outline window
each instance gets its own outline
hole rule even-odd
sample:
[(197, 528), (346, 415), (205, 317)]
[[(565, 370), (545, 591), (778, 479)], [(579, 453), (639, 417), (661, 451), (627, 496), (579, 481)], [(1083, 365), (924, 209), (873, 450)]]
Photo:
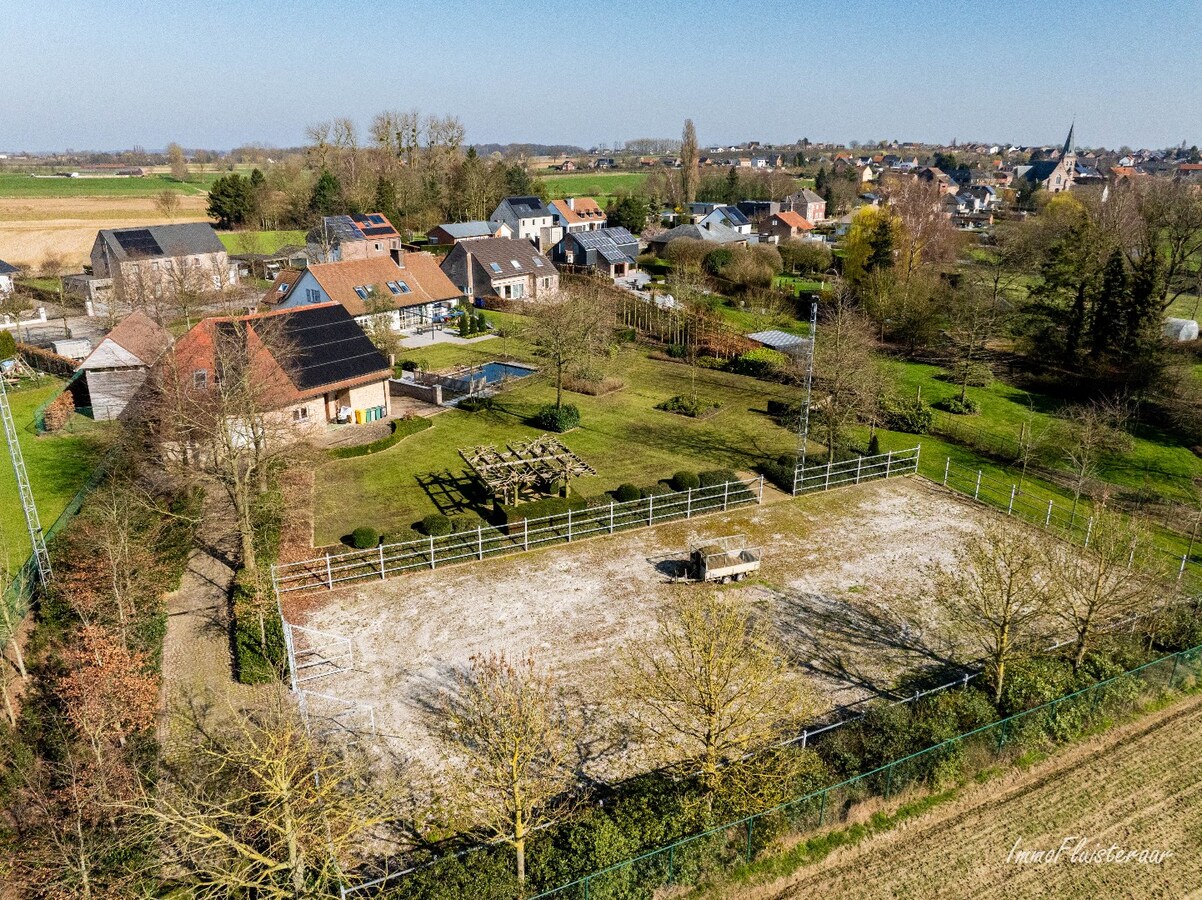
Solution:
[(307, 421), (309, 412), (307, 407), (300, 407), (293, 410), (293, 422), (302, 422)]
[(307, 288), (306, 291), (306, 301), (309, 303), (321, 303), (321, 293), (319, 289)]
[(401, 294), (407, 294), (411, 292), (410, 288), (405, 281), (401, 280), (397, 282)]
[(379, 241), (374, 243), (374, 248), (376, 251), (380, 251), (382, 249), (382, 245)]
[(502, 271), (501, 264), (494, 262), (490, 263), (491, 270), (496, 274), (500, 274)]
[(286, 283), (281, 283), (277, 289), (280, 294), (285, 294), (289, 289), (290, 285)]
[(520, 262), (514, 258), (511, 262), (512, 265), (515, 270), (520, 271), (522, 267)]
[(365, 286), (355, 286), (353, 289), (358, 297), (363, 300), (367, 300), (369, 296), (369, 289)]
[(511, 297), (519, 300), (525, 296), (525, 285), (519, 281), (512, 286)]
[(541, 257), (536, 257), (532, 260), (535, 267), (543, 267), (543, 261)]
[(207, 387), (208, 375), (207, 370), (194, 370), (193, 377), (193, 387), (202, 389)]
[(401, 291), (396, 281), (390, 281), (386, 283), (391, 293), (395, 295), (400, 295)]

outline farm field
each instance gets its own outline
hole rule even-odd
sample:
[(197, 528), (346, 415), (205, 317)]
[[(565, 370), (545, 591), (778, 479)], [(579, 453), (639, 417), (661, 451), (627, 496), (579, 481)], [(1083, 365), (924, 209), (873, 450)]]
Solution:
[(286, 245), (305, 246), (306, 232), (301, 230), (278, 230), (276, 231), (247, 231), (219, 233), (218, 236), (229, 253), (273, 253)]
[[(627, 346), (608, 367), (626, 382), (625, 389), (598, 398), (565, 392), (565, 401), (581, 409), (582, 426), (562, 436), (563, 442), (593, 466), (599, 474), (574, 480), (572, 490), (584, 496), (600, 494), (628, 481), (644, 487), (681, 470), (748, 469), (763, 461), (795, 450), (796, 437), (766, 414), (768, 399), (795, 399), (798, 389), (719, 371), (697, 369), (697, 394), (722, 405), (716, 414), (700, 421), (655, 409), (658, 402), (692, 390), (689, 365), (650, 359), (643, 350)], [(525, 423), (542, 405), (554, 401), (554, 383), (549, 373), (526, 379), (498, 395), (495, 409), (471, 413), (451, 409), (432, 418), (432, 428), (409, 437), (392, 449), (371, 456), (328, 463), (318, 471), (315, 507), (317, 546), (334, 543), (355, 528), (366, 524), (402, 540), (416, 536), (408, 528), (429, 513), (440, 511), (453, 516), (474, 511), (466, 492), (471, 487), (457, 449), (537, 437), (541, 431)], [(500, 337), (465, 346), (441, 345), (404, 354), (432, 368), (502, 359), (532, 360), (524, 342), (518, 337)]]
[[(89, 476), (97, 461), (100, 453), (95, 433), (101, 427), (79, 417), (73, 421), (82, 428), (80, 432), (38, 437), (33, 428), (34, 411), (44, 402), (54, 397), (62, 388), (62, 381), (46, 377), (39, 386), (11, 392), (9, 396), (22, 450), (42, 525), (48, 529)], [(11, 464), (6, 450), (0, 450), (0, 564), (16, 568), (24, 563), (30, 552), (30, 544)]]
[(165, 190), (174, 190), (186, 195), (202, 195), (222, 172), (212, 172), (204, 174), (195, 174), (182, 181), (165, 174), (152, 174), (141, 177), (116, 177), (92, 176), (75, 178), (34, 176), (12, 173), (0, 173), (0, 198), (74, 198), (119, 197), (152, 198)]
[(604, 207), (613, 196), (620, 192), (634, 192), (644, 184), (649, 176), (647, 172), (603, 172), (591, 172), (540, 174), (540, 178), (548, 191), (553, 197), (576, 196), (591, 197), (595, 199)]
[[(1165, 898), (1198, 897), (1202, 876), (1202, 857), (1198, 852), (1198, 809), (1202, 801), (1202, 773), (1195, 762), (1202, 749), (1202, 698), (1197, 695), (1063, 752), (1029, 770), (1013, 772), (993, 782), (971, 788), (961, 799), (942, 805), (896, 829), (848, 849), (837, 851), (825, 860), (775, 884), (722, 894), (740, 900), (797, 900), (818, 896), (836, 898), (1022, 898), (1039, 896), (1081, 900), (1128, 897)], [(1018, 865), (1006, 860), (1017, 839), (1024, 849), (1054, 849), (1068, 836), (1088, 836), (1092, 848), (1121, 847), (1169, 850), (1174, 854), (1159, 864), (1073, 864), (1064, 857), (1056, 863)]]
[[(892, 684), (898, 676), (961, 652), (937, 640), (931, 614), (918, 599), (928, 565), (949, 562), (963, 535), (981, 526), (992, 513), (951, 499), (947, 493), (920, 479), (903, 478), (751, 507), (496, 560), (354, 584), (336, 591), (284, 596), (287, 620), (348, 637), (354, 645), (354, 670), (322, 679), (313, 689), (374, 707), (377, 728), (396, 749), (434, 762), (428, 715), (430, 705), (473, 654), (497, 650), (513, 655), (531, 652), (587, 703), (608, 678), (615, 655), (628, 641), (649, 635), (657, 613), (676, 595), (707, 588), (672, 582), (663, 569), (682, 557), (689, 539), (741, 533), (764, 552), (759, 577), (720, 589), (729, 602), (748, 605), (776, 630), (800, 668), (808, 672), (826, 705), (851, 702)], [(608, 775), (639, 767), (638, 759), (624, 756), (598, 760), (596, 766)]]

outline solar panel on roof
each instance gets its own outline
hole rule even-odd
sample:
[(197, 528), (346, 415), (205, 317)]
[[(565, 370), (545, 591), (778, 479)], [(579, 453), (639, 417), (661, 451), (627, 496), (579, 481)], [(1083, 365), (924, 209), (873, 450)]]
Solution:
[(131, 257), (145, 257), (163, 255), (162, 249), (149, 230), (145, 229), (137, 229), (129, 231), (117, 231), (113, 232), (115, 238), (123, 250)]
[(371, 227), (362, 229), (362, 231), (365, 236), (372, 236), (391, 235), (395, 233), (393, 228), (386, 226), (380, 227)]

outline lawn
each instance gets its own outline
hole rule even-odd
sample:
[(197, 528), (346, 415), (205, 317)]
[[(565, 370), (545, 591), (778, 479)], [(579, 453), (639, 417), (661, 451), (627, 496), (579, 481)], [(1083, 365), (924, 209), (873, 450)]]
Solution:
[(744, 335), (758, 331), (775, 329), (798, 335), (809, 335), (809, 325), (784, 312), (769, 312), (764, 310), (738, 306), (738, 300), (724, 299), (716, 310), (728, 325)]
[(585, 172), (576, 173), (541, 175), (540, 177), (549, 193), (556, 197), (567, 196), (593, 197), (604, 207), (618, 192), (632, 193), (642, 186), (649, 176), (648, 172)]
[[(567, 393), (564, 400), (580, 407), (582, 426), (562, 436), (563, 442), (593, 466), (599, 474), (573, 481), (573, 490), (583, 496), (598, 495), (627, 481), (647, 486), (682, 469), (701, 471), (722, 468), (748, 470), (759, 463), (795, 449), (795, 436), (768, 417), (765, 408), (769, 398), (796, 399), (797, 389), (712, 370), (697, 370), (697, 394), (722, 405), (718, 413), (701, 421), (654, 409), (656, 403), (691, 390), (690, 368), (685, 364), (650, 359), (642, 348), (626, 347), (610, 368), (627, 383), (626, 389), (599, 398)], [(540, 406), (554, 400), (554, 385), (548, 376), (539, 374), (499, 395), (497, 409), (473, 413), (450, 410), (433, 417), (433, 427), (407, 438), (392, 449), (373, 456), (327, 463), (317, 474), (316, 544), (334, 543), (359, 525), (370, 525), (403, 540), (414, 536), (408, 527), (437, 509), (452, 514), (474, 511), (463, 492), (470, 489), (457, 448), (535, 438), (540, 431), (524, 423)], [(424, 359), (432, 368), (507, 357), (531, 359), (521, 338), (509, 337), (463, 347), (443, 345), (407, 354), (406, 358)]]
[[(22, 450), (43, 528), (48, 529), (89, 476), (99, 457), (99, 444), (94, 434), (102, 427), (78, 417), (74, 421), (82, 427), (60, 435), (36, 436), (33, 423), (35, 409), (61, 391), (61, 380), (44, 377), (38, 386), (11, 392), (9, 396)], [(30, 544), (10, 460), (5, 449), (0, 467), (0, 564), (16, 568), (23, 563), (30, 553)]]
[(118, 197), (145, 198), (156, 196), (166, 189), (186, 194), (201, 194), (223, 173), (209, 173), (191, 176), (184, 182), (167, 175), (150, 175), (142, 177), (35, 177), (23, 174), (2, 173), (0, 177), (0, 198), (74, 198), (91, 197), (114, 198)]
[(792, 275), (778, 275), (774, 280), (774, 286), (791, 290), (795, 297), (803, 292), (816, 292), (826, 290), (826, 286), (824, 282)]
[(227, 250), (232, 253), (273, 253), (286, 245), (306, 246), (306, 233), (301, 230), (279, 230), (277, 231), (255, 231), (225, 232), (218, 235)]

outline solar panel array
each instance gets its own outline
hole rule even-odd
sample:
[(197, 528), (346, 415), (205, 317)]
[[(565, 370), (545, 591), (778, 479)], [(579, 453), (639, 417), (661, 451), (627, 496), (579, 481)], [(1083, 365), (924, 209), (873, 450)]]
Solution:
[(162, 249), (149, 230), (145, 229), (133, 229), (131, 230), (116, 230), (113, 234), (118, 243), (128, 256), (135, 258), (143, 258), (163, 255)]

